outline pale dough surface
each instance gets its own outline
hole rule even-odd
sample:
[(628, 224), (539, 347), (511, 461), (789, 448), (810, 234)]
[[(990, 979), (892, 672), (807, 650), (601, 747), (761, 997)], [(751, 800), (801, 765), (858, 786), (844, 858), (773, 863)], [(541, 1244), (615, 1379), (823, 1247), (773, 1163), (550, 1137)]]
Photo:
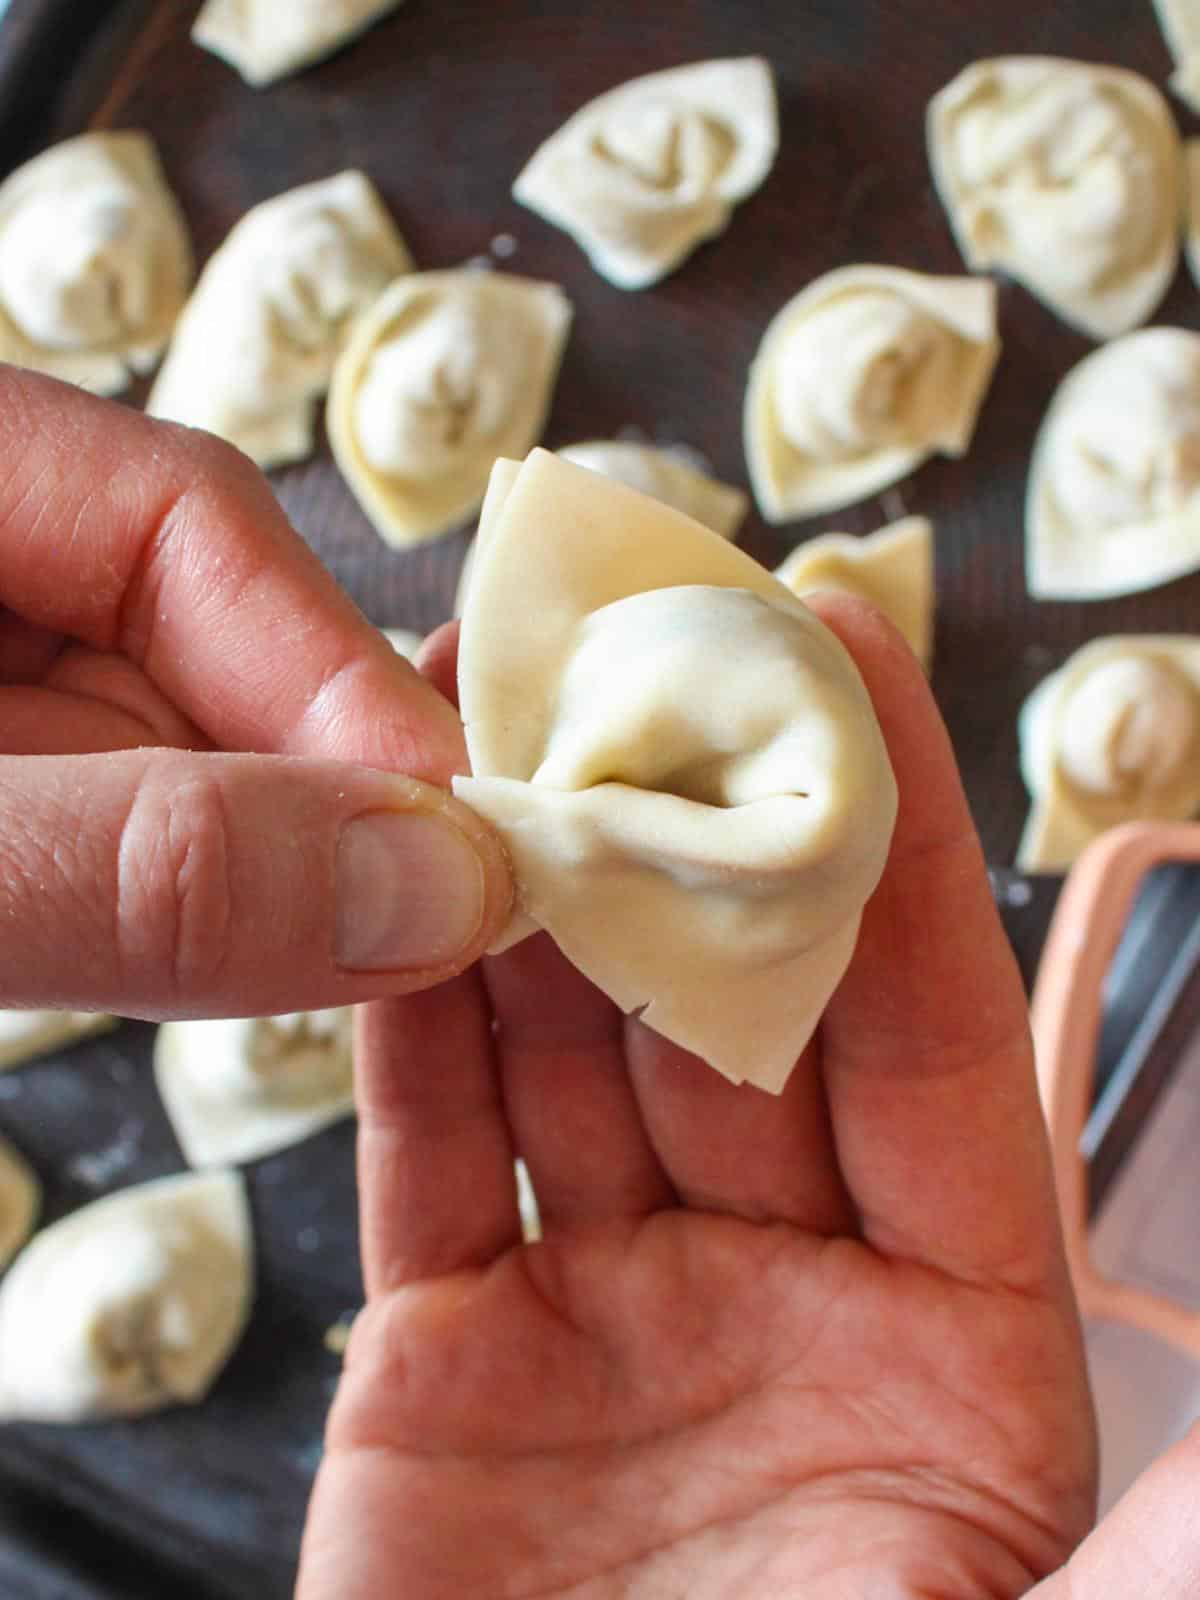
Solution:
[(41, 1201), (41, 1188), (33, 1170), (13, 1145), (0, 1136), (0, 1273), (4, 1270), (32, 1232)]
[(106, 396), (123, 391), (133, 375), (148, 372), (160, 356), (188, 294), (194, 266), (186, 220), (168, 186), (152, 140), (141, 132), (87, 133), (55, 145), (15, 170), (0, 186), (0, 360), (46, 373)]
[(735, 206), (761, 185), (773, 164), (778, 145), (778, 121), (772, 72), (762, 58), (748, 57), (695, 63), (635, 78), (589, 102), (539, 147), (514, 183), (513, 197), (574, 237), (598, 272), (621, 289), (641, 289), (658, 281), (680, 264), (700, 243), (726, 229)]
[[(454, 781), (455, 792), (499, 828), (514, 859), (522, 914), (508, 941), (543, 926), (575, 964), (617, 1003), (732, 1078), (780, 1090), (854, 951), (862, 907), (883, 871), (896, 809), (895, 783), (873, 708), (852, 661), (837, 639), (771, 574), (710, 530), (614, 481), (536, 450), (524, 464), (498, 462), (481, 518), (478, 563), (468, 596), (459, 655), (459, 688), (473, 777)], [(513, 616), (532, 616), (537, 626), (513, 628)]]
[[(742, 490), (723, 483), (695, 466), (680, 449), (619, 440), (591, 440), (564, 447), (557, 452), (561, 458), (625, 484), (694, 518), (725, 538), (733, 539), (748, 509), (748, 498)], [(457, 584), (454, 615), (462, 616), (476, 552), (475, 540), (468, 546)]]
[(39, 1010), (0, 1010), (0, 1070), (12, 1067), (95, 1034), (108, 1031), (116, 1026), (117, 1019), (109, 1015), (69, 1011)]
[(863, 265), (840, 268), (816, 280), (784, 306), (768, 327), (752, 365), (744, 402), (744, 444), (754, 495), (765, 519), (777, 523), (840, 508), (876, 493), (905, 476), (936, 451), (955, 457), (965, 454), (999, 354), (993, 285), (984, 279), (932, 276), (891, 267)]
[(1164, 296), (1178, 263), (1181, 166), (1179, 137), (1166, 100), (1147, 79), (1126, 70), (1049, 57), (1019, 56), (980, 61), (966, 68), (931, 101), (926, 129), (933, 177), (965, 261), (972, 270), (999, 268), (1016, 278), (1066, 322), (1094, 339), (1109, 339), (1145, 323)]
[(1170, 85), (1175, 94), (1194, 112), (1200, 112), (1200, 0), (1153, 0), (1165, 36), (1175, 61), (1175, 70), (1170, 79)]
[(300, 1141), (353, 1112), (352, 1009), (335, 1008), (256, 1019), (169, 1021), (158, 1029), (154, 1059), (157, 1086), (188, 1165), (199, 1168), (250, 1162)]
[(392, 285), (357, 323), (335, 369), (327, 409), (327, 428), (335, 459), (349, 487), (386, 543), (411, 546), (442, 535), (467, 519), (481, 504), (493, 463), (501, 455), (524, 454), (542, 433), (571, 320), (571, 305), (557, 285), (498, 272), (460, 269), (412, 275)]
[(205, 0), (191, 31), (192, 41), (228, 61), (251, 86), (262, 87), (294, 73), (324, 58), (401, 4), (401, 0)]
[(837, 532), (821, 535), (798, 546), (776, 570), (776, 577), (799, 596), (825, 587), (857, 594), (874, 604), (893, 621), (927, 671), (932, 659), (935, 593), (933, 525), (927, 518), (911, 515), (863, 537)]
[(748, 498), (743, 490), (722, 482), (693, 465), (682, 451), (621, 440), (588, 440), (561, 448), (558, 453), (562, 458), (615, 479), (684, 513), (728, 539), (734, 538), (748, 507)]
[(113, 1193), (76, 1211), (37, 1234), (0, 1282), (0, 1419), (65, 1423), (141, 1415), (173, 1404), (198, 1402), (207, 1393), (243, 1332), (252, 1299), (253, 1244), (244, 1184), (233, 1171), (167, 1177)]
[(1036, 599), (1082, 600), (1115, 597), (1154, 587), (1200, 567), (1200, 334), (1186, 329), (1161, 327), (1142, 330), (1106, 345), (1081, 361), (1060, 384), (1038, 434), (1032, 455), (1026, 502), (1026, 565), (1029, 593)]
[(1109, 828), (1131, 821), (1184, 821), (1200, 812), (1200, 636), (1129, 635), (1101, 638), (1088, 643), (1039, 685), (1023, 706), (1019, 721), (1022, 772), (1033, 803), (1017, 856), (1017, 865), (1026, 872), (1066, 870), (1089, 843)]
[(147, 403), (149, 413), (208, 430), (234, 444), (264, 468), (302, 459), (313, 450), (316, 404), (326, 388), (353, 318), (413, 264), (406, 247), (372, 183), (361, 172), (351, 170), (289, 190), (256, 206), (238, 221), (208, 262), (179, 321), (172, 344)]

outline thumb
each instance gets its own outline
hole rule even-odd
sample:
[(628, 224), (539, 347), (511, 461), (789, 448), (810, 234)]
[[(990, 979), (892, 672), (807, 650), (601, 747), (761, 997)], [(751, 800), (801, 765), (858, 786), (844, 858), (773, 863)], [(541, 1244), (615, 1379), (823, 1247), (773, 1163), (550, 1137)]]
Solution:
[(1166, 1453), (1143, 1474), (1078, 1549), (1067, 1566), (1032, 1590), (1028, 1600), (1194, 1600), (1200, 1593), (1200, 1521), (1196, 1516), (1200, 1495), (1200, 1428), (1197, 1424), (1182, 1442)]
[(500, 845), (477, 816), (444, 792), (418, 781), (346, 764), (273, 756), (212, 754), (146, 749), (84, 756), (19, 756), (0, 759), (0, 1004), (104, 1009), (128, 1015), (252, 1015), (338, 1005), (433, 985), (473, 962), (505, 922), (511, 905), (511, 879)]

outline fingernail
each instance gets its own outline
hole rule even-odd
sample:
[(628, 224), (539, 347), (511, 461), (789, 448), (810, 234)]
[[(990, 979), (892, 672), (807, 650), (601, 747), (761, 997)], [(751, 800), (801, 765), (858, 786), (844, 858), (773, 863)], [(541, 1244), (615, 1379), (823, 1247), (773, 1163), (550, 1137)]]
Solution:
[(351, 820), (342, 830), (337, 849), (337, 921), (335, 958), (342, 967), (361, 970), (418, 969), (445, 963), (460, 954), (479, 932), (485, 906), (485, 874), (482, 861), (463, 832), (433, 812), (373, 812)]

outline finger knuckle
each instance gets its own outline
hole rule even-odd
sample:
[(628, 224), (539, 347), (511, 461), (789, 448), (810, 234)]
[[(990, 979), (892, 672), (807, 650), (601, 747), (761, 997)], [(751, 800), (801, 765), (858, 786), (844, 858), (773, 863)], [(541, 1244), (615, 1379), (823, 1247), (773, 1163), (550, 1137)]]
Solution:
[(227, 807), (219, 781), (190, 773), (172, 782), (169, 769), (144, 778), (135, 793), (121, 832), (118, 855), (118, 922), (125, 970), (131, 989), (145, 987), (149, 973), (154, 988), (171, 1000), (192, 1005), (220, 989), (229, 959), (235, 914), (232, 840)]

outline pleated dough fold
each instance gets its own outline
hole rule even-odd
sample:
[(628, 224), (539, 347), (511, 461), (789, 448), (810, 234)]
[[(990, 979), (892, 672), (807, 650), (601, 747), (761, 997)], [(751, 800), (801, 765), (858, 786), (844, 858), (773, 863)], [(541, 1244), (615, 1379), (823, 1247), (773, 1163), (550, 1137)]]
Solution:
[(735, 206), (759, 187), (771, 169), (778, 145), (777, 109), (770, 67), (759, 57), (698, 62), (633, 79), (589, 102), (538, 148), (514, 184), (513, 197), (573, 236), (601, 275), (622, 289), (641, 289), (658, 281), (679, 265), (700, 243), (726, 229)]
[(341, 473), (383, 540), (402, 547), (435, 538), (461, 523), (481, 505), (493, 462), (501, 455), (522, 454), (537, 440), (544, 425), (571, 319), (571, 305), (558, 286), (507, 274), (461, 269), (415, 274), (391, 286), (355, 326), (334, 371), (327, 411), (328, 434)]
[(863, 537), (837, 532), (821, 535), (798, 546), (776, 570), (776, 577), (798, 596), (823, 588), (839, 589), (860, 595), (882, 610), (898, 628), (917, 657), (928, 670), (932, 658), (934, 603), (934, 554), (932, 522), (923, 517), (911, 515)]
[(1101, 638), (1087, 644), (1038, 686), (1026, 702), (1019, 719), (1022, 772), (1033, 803), (1017, 856), (1018, 867), (1027, 872), (1066, 870), (1089, 843), (1107, 829), (1129, 821), (1183, 821), (1200, 812), (1200, 636), (1130, 635)]
[(158, 1089), (188, 1164), (198, 1168), (250, 1162), (300, 1141), (353, 1112), (352, 1009), (335, 1008), (256, 1019), (168, 1021), (157, 1032), (154, 1061)]
[[(622, 440), (594, 440), (563, 447), (557, 452), (561, 458), (621, 482), (695, 519), (721, 536), (733, 540), (746, 512), (749, 499), (741, 489), (725, 484), (694, 466), (682, 448), (653, 446)], [(472, 541), (466, 552), (456, 588), (454, 616), (462, 617), (476, 553), (476, 541)]]
[(125, 390), (133, 375), (148, 372), (164, 349), (188, 292), (194, 265), (186, 222), (169, 188), (151, 139), (141, 132), (88, 133), (57, 144), (21, 166), (0, 185), (0, 359), (80, 385), (103, 396)]
[(1194, 112), (1200, 112), (1200, 0), (1153, 0), (1160, 22), (1177, 67), (1170, 79), (1170, 88)]
[(1037, 599), (1103, 599), (1158, 586), (1200, 567), (1200, 334), (1179, 328), (1150, 328), (1111, 343), (1081, 361), (1060, 384), (1039, 431), (1032, 455), (1026, 501), (1026, 567), (1029, 593)]
[(837, 639), (765, 569), (698, 523), (611, 480), (536, 450), (524, 464), (497, 462), (481, 519), (478, 562), (467, 600), (459, 657), (459, 687), (473, 777), (454, 781), (455, 792), (498, 827), (514, 859), (523, 915), (505, 943), (543, 926), (575, 964), (619, 1005), (735, 1080), (781, 1090), (853, 952), (863, 905), (883, 870), (895, 814), (895, 783), (872, 705), (852, 661)]
[(397, 7), (401, 0), (205, 0), (191, 31), (192, 41), (227, 61), (252, 87), (262, 87), (304, 69), (329, 55)]
[(78, 1210), (37, 1234), (0, 1283), (0, 1419), (64, 1423), (140, 1415), (177, 1403), (195, 1403), (205, 1396), (243, 1332), (252, 1299), (253, 1242), (244, 1185), (235, 1172), (216, 1172), (168, 1177), (113, 1193)]
[(761, 513), (774, 524), (839, 508), (871, 496), (904, 476), (937, 451), (955, 457), (965, 454), (998, 356), (994, 286), (983, 279), (934, 277), (897, 268), (863, 265), (839, 269), (816, 280), (786, 304), (769, 325), (752, 365), (745, 398), (744, 442), (752, 486)]
[(373, 185), (360, 171), (348, 170), (326, 179), (294, 188), (257, 205), (237, 222), (205, 267), (180, 320), (168, 354), (146, 405), (149, 413), (213, 432), (238, 447), (264, 468), (302, 459), (312, 451), (317, 402), (328, 386), (335, 361), (354, 316), (372, 302), (392, 279), (412, 268), (411, 256)]
[(1151, 317), (1171, 282), (1178, 260), (1181, 166), (1179, 137), (1165, 99), (1147, 79), (1127, 70), (1049, 57), (1019, 56), (980, 61), (966, 68), (930, 102), (927, 133), (933, 176), (963, 257), (972, 271), (997, 267), (1020, 281), (1062, 319), (1092, 338), (1105, 340), (1130, 331)]

